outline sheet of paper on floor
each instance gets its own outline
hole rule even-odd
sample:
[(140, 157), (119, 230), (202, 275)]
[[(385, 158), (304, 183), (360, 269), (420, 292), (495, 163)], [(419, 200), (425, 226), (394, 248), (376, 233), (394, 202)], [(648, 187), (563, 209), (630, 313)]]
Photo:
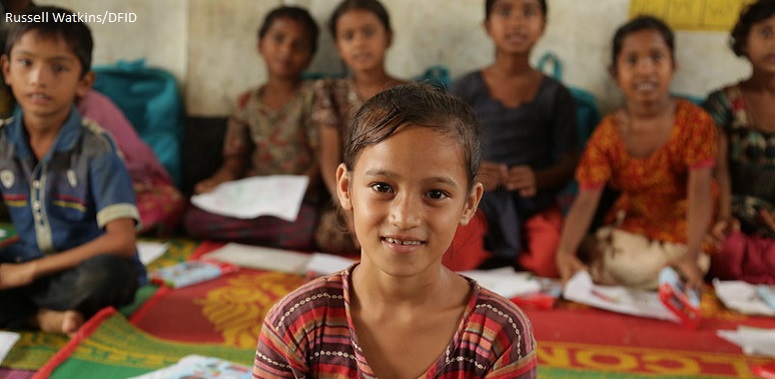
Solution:
[(128, 379), (162, 379), (185, 378), (212, 379), (250, 379), (252, 375), (251, 368), (246, 366), (237, 364), (217, 358), (194, 355), (189, 355), (182, 358), (176, 363), (170, 366), (143, 375), (130, 378)]
[(491, 270), (475, 270), (460, 272), (464, 275), (478, 282), (481, 286), (490, 290), (508, 299), (520, 296), (524, 296), (538, 293), (541, 289), (541, 285), (539, 281), (533, 277), (533, 275), (527, 272), (517, 272), (509, 266)]
[(15, 344), (20, 338), (20, 334), (18, 333), (6, 331), (0, 331), (0, 363), (2, 363), (5, 358)]
[(287, 250), (234, 243), (228, 243), (220, 248), (206, 254), (202, 255), (201, 259), (209, 259), (231, 263), (238, 266), (249, 268), (298, 274), (302, 275), (306, 274), (307, 263), (311, 258), (311, 254)]
[(167, 248), (167, 243), (156, 242), (152, 241), (138, 241), (137, 244), (138, 252), (140, 261), (145, 265), (149, 264), (161, 256), (166, 252)]
[(192, 196), (190, 201), (200, 208), (216, 214), (243, 219), (250, 219), (265, 215), (278, 217), (288, 221), (295, 221), (297, 217), (308, 183), (308, 177), (301, 175), (273, 175), (253, 177), (222, 183), (211, 192)]
[(718, 299), (727, 307), (744, 314), (753, 315), (775, 316), (775, 309), (770, 308), (756, 293), (756, 286), (742, 281), (723, 281), (716, 279), (712, 282)]
[(738, 330), (720, 330), (716, 332), (718, 336), (728, 341), (741, 347), (745, 355), (760, 355), (775, 358), (775, 329), (767, 329), (742, 326), (738, 326)]
[(618, 286), (602, 286), (594, 284), (588, 272), (583, 270), (576, 273), (566, 284), (563, 291), (563, 295), (565, 299), (580, 303), (615, 312), (650, 318), (654, 318), (679, 322), (679, 319), (662, 304), (656, 291), (650, 291), (640, 290)]
[(307, 262), (305, 270), (306, 274), (312, 277), (319, 276), (325, 276), (348, 268), (356, 262), (355, 260), (337, 255), (316, 252), (312, 254), (311, 259)]

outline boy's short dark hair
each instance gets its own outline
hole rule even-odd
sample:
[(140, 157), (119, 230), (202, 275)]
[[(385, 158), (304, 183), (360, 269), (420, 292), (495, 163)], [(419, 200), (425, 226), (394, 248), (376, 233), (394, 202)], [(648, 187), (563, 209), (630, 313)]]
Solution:
[[(486, 0), (485, 3), (485, 20), (489, 20), (490, 15), (492, 11), (494, 5), (497, 0)], [(547, 1), (545, 0), (538, 0), (540, 6), (543, 14), (544, 18), (546, 18), (548, 14), (548, 8)]]
[(730, 37), (730, 46), (734, 53), (739, 57), (745, 56), (744, 50), (747, 38), (753, 25), (757, 23), (765, 20), (775, 15), (775, 0), (760, 0), (749, 5), (742, 11), (738, 20), (731, 32)]
[(393, 135), (401, 126), (410, 125), (431, 129), (453, 138), (459, 145), (463, 153), (469, 188), (474, 185), (481, 158), (480, 135), (479, 124), (472, 108), (460, 99), (435, 86), (425, 83), (411, 83), (390, 88), (379, 93), (370, 99), (361, 107), (353, 118), (344, 149), (344, 162), (350, 171), (352, 170), (358, 157), (364, 148), (379, 143)]
[(304, 25), (309, 35), (310, 41), (311, 53), (314, 55), (317, 49), (318, 43), (319, 27), (307, 10), (303, 8), (292, 6), (281, 6), (270, 11), (266, 16), (258, 31), (258, 39), (261, 40), (268, 32), (272, 25), (276, 20), (285, 18), (290, 19)]
[(42, 22), (17, 22), (11, 23), (6, 42), (4, 54), (10, 57), (11, 50), (26, 33), (35, 31), (45, 37), (56, 38), (62, 38), (78, 59), (81, 66), (81, 77), (90, 70), (92, 57), (93, 41), (90, 29), (82, 22), (76, 19), (68, 20), (73, 22), (56, 21), (55, 17), (66, 16), (72, 16), (74, 12), (63, 8), (51, 6), (32, 7), (24, 14), (32, 16), (41, 15)]

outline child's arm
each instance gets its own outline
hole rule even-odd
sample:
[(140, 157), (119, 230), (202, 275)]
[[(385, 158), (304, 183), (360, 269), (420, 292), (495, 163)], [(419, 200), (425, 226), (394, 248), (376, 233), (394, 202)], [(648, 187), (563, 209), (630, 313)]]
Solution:
[(238, 179), (244, 176), (247, 166), (247, 159), (243, 156), (231, 156), (225, 158), (224, 163), (214, 175), (196, 184), (194, 191), (195, 194), (210, 192), (221, 183)]
[(556, 257), (557, 266), (564, 283), (578, 270), (586, 269), (585, 265), (576, 257), (576, 252), (590, 225), (593, 218), (601, 197), (603, 189), (586, 189), (582, 188), (571, 207), (565, 220)]
[(736, 226), (731, 214), (731, 184), (728, 160), (728, 137), (724, 131), (718, 130), (718, 154), (717, 163), (714, 172), (715, 177), (719, 186), (719, 209), (718, 216), (712, 231), (712, 236), (717, 244), (722, 242), (728, 232), (735, 228), (739, 228), (739, 225)]
[(336, 169), (341, 162), (341, 139), (339, 129), (334, 125), (320, 125), (320, 145), (319, 152), (320, 172), (327, 189), (332, 196), (336, 197)]
[(686, 278), (688, 286), (698, 289), (702, 288), (703, 281), (697, 262), (708, 226), (710, 222), (712, 206), (711, 197), (711, 167), (700, 167), (689, 170), (688, 188), (687, 237), (687, 251), (680, 257), (673, 261), (672, 265), (679, 269)]
[(536, 180), (536, 186), (538, 189), (553, 188), (560, 188), (566, 185), (572, 178), (578, 162), (578, 154), (574, 152), (568, 152), (561, 155), (557, 163), (549, 168), (542, 170), (538, 170), (535, 172)]
[(524, 165), (511, 167), (508, 173), (506, 183), (506, 188), (512, 191), (520, 191), (520, 195), (525, 196), (533, 196), (539, 189), (556, 188), (560, 188), (569, 182), (573, 175), (578, 159), (578, 154), (569, 152), (562, 155), (556, 164), (548, 168), (541, 170), (533, 170), (530, 166)]
[(48, 255), (42, 258), (16, 264), (4, 263), (0, 265), (0, 290), (22, 286), (31, 284), (35, 279), (76, 267), (83, 261), (95, 256), (105, 254), (111, 254), (124, 257), (131, 257), (136, 253), (135, 222), (132, 218), (120, 218), (107, 223), (105, 233), (99, 237), (86, 243), (68, 250), (55, 254)]

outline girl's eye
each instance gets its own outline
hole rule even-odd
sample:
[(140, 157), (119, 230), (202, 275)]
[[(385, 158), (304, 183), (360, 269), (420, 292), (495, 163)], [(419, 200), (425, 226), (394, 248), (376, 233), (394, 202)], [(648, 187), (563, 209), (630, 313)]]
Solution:
[(375, 28), (371, 27), (367, 27), (363, 29), (363, 33), (364, 37), (372, 37), (376, 32)]
[(342, 32), (341, 38), (346, 41), (351, 41), (354, 37), (354, 33), (351, 31), (347, 31), (343, 33)]
[(55, 64), (53, 67), (54, 72), (59, 73), (66, 71), (67, 68), (64, 66), (59, 64)]
[(273, 41), (276, 42), (280, 43), (284, 40), (284, 36), (281, 34), (277, 34), (273, 35)]
[(19, 59), (18, 62), (21, 65), (26, 67), (31, 65), (31, 61), (28, 59)]
[(383, 193), (388, 193), (392, 191), (391, 187), (387, 184), (383, 183), (376, 183), (371, 185), (371, 189), (372, 187), (376, 192)]
[(762, 28), (760, 31), (760, 35), (763, 37), (767, 38), (772, 37), (773, 33), (771, 29), (772, 28), (767, 27), (766, 28)]
[(435, 200), (440, 200), (445, 198), (448, 197), (447, 193), (441, 190), (432, 190), (427, 193), (428, 197)]
[(660, 53), (656, 53), (652, 55), (652, 60), (655, 62), (659, 62), (663, 60), (664, 56)]
[(511, 10), (507, 8), (505, 8), (498, 11), (498, 15), (502, 17), (507, 18), (511, 16)]

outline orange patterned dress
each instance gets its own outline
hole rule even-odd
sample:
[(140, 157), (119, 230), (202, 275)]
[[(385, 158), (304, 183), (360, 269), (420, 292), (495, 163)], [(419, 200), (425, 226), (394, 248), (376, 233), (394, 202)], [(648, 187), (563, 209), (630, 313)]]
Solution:
[(687, 243), (688, 175), (691, 169), (712, 167), (715, 163), (717, 152), (716, 129), (710, 116), (699, 107), (688, 101), (682, 99), (677, 101), (674, 125), (667, 143), (646, 157), (634, 157), (628, 152), (616, 121), (612, 115), (607, 116), (596, 129), (588, 143), (576, 172), (576, 178), (582, 189), (601, 189), (608, 183), (621, 194), (606, 217), (607, 225), (615, 222), (619, 213), (623, 212), (623, 218), (617, 228), (627, 232), (642, 235), (650, 239), (683, 244)]

